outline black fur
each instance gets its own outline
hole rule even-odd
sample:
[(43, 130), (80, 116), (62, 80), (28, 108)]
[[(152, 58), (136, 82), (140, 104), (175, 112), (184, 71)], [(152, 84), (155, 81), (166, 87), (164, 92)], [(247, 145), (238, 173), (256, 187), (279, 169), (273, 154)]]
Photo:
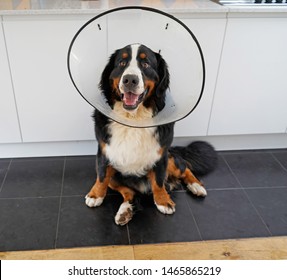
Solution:
[(218, 159), (217, 154), (213, 147), (209, 143), (202, 141), (197, 141), (190, 144), (186, 147), (182, 147), (178, 146), (169, 148), (169, 153), (173, 156), (177, 165), (181, 170), (185, 168), (184, 162), (187, 162), (189, 167), (194, 174), (199, 176), (206, 175), (214, 170), (217, 165), (217, 161)]
[(104, 95), (106, 100), (110, 107), (113, 107), (114, 103), (114, 100), (120, 100), (119, 98), (112, 88), (110, 84), (110, 75), (114, 68), (116, 56), (117, 56), (117, 52), (116, 52), (110, 56), (109, 62), (106, 66), (102, 73), (101, 80), (99, 86), (99, 87)]

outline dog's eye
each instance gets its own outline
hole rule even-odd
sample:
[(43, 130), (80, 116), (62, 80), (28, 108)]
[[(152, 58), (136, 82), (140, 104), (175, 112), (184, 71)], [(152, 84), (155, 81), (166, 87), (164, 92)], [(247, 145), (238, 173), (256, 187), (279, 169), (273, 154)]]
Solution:
[(141, 63), (142, 67), (146, 69), (147, 68), (151, 66), (146, 62), (143, 62)]
[(125, 67), (126, 65), (126, 61), (121, 61), (119, 64), (120, 67)]

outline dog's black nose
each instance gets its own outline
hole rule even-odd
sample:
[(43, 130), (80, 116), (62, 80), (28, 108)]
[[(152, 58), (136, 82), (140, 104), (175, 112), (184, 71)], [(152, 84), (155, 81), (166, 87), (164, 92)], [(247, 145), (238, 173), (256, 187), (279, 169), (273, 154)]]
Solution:
[(123, 83), (126, 88), (130, 90), (136, 87), (139, 83), (139, 79), (137, 75), (129, 74), (128, 74), (123, 77)]

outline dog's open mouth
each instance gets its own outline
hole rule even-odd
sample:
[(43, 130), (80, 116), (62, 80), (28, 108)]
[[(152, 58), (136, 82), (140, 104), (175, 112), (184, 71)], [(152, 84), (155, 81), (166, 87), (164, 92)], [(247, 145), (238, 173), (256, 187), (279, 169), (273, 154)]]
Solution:
[(131, 92), (126, 92), (121, 94), (121, 98), (123, 102), (123, 107), (128, 110), (133, 110), (137, 108), (137, 107), (143, 99), (143, 98), (146, 93), (146, 91), (145, 90), (142, 94), (138, 95)]

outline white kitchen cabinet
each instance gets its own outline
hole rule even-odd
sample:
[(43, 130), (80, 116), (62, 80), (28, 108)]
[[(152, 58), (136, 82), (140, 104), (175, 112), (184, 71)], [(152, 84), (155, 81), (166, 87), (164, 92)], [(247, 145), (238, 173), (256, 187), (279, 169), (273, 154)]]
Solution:
[[(69, 78), (66, 63), (67, 51), (72, 38), (81, 25), (92, 17), (86, 16), (37, 16), (17, 16), (4, 18), (4, 26), (6, 34), (12, 72), (23, 138), (24, 142), (89, 140), (94, 139), (93, 125), (91, 119), (92, 109), (76, 92)], [(221, 51), (226, 20), (222, 13), (222, 18), (187, 19), (183, 20), (196, 36), (200, 43), (204, 54), (206, 66), (206, 81), (204, 93), (201, 102), (192, 114), (176, 124), (175, 136), (191, 136), (206, 135), (212, 102), (218, 64)], [(103, 50), (95, 50), (106, 54), (105, 45), (103, 43)]]
[(9, 67), (5, 43), (1, 20), (0, 22), (0, 143), (16, 143), (21, 142), (21, 135), (17, 116), (17, 112), (13, 93), (13, 89), (11, 79)]
[(62, 15), (26, 15), (24, 16), (10, 16), (4, 17), (4, 25), (16, 99), (23, 138), (23, 142), (73, 141), (94, 139), (93, 123), (91, 117), (93, 109), (77, 92), (72, 83), (69, 77), (67, 67), (67, 54), (69, 45), (75, 33), (91, 16), (86, 15), (82, 16)]
[[(226, 22), (226, 18), (222, 16), (222, 18), (186, 19), (183, 21), (195, 35), (201, 46), (205, 60), (206, 76), (204, 92), (200, 102), (194, 111), (186, 118), (176, 123), (175, 130), (175, 136), (183, 137), (186, 136), (203, 136), (207, 135), (208, 126), (214, 91), (216, 80), (219, 61), (223, 43)], [(178, 71), (180, 71), (180, 67), (179, 65)]]
[(287, 80), (286, 76), (287, 64), (287, 18), (228, 18), (226, 34), (212, 111), (208, 134), (213, 135), (259, 134), (274, 133), (283, 133), (286, 131), (287, 119), (287, 112), (286, 108), (287, 100)]

